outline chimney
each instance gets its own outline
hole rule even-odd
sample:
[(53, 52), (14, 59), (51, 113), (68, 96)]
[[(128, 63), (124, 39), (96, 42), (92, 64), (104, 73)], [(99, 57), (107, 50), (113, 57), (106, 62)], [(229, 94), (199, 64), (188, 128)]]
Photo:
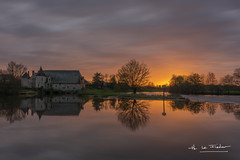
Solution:
[(32, 77), (34, 74), (34, 70), (32, 70)]

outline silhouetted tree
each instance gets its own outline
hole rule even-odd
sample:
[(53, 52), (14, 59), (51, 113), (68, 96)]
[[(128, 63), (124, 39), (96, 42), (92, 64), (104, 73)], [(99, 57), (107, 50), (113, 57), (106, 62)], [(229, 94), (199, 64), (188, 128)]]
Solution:
[(21, 78), (22, 75), (27, 71), (27, 67), (22, 64), (18, 64), (15, 62), (12, 61), (8, 63), (7, 70), (8, 74), (9, 74), (16, 78)]
[(201, 78), (199, 74), (197, 73), (193, 73), (191, 74), (187, 77), (187, 81), (191, 84), (193, 85), (197, 85), (201, 84)]
[(110, 75), (109, 87), (112, 89), (114, 89), (116, 87), (117, 83), (116, 76), (114, 75)]
[(118, 70), (118, 74), (117, 75), (119, 79), (119, 83), (127, 84), (128, 86), (132, 88), (134, 93), (136, 93), (137, 89), (138, 88), (143, 86), (146, 85), (149, 80), (150, 70), (145, 63), (140, 63), (134, 59), (133, 59), (128, 62), (128, 63), (124, 65)]
[(180, 76), (174, 75), (173, 75), (170, 81), (170, 86), (180, 86), (183, 82), (184, 84), (184, 77), (179, 75)]
[(237, 85), (240, 85), (240, 68), (238, 68), (234, 70), (233, 76), (235, 80), (234, 79), (234, 83)]
[(100, 72), (96, 72), (93, 77), (92, 83), (95, 88), (102, 88), (103, 86), (104, 81), (103, 80), (103, 76)]
[(210, 72), (209, 72), (206, 79), (206, 84), (211, 85), (215, 85), (217, 82), (217, 80), (214, 73)]
[(232, 76), (228, 74), (229, 75), (227, 75), (222, 78), (220, 83), (224, 85), (233, 85), (233, 76)]

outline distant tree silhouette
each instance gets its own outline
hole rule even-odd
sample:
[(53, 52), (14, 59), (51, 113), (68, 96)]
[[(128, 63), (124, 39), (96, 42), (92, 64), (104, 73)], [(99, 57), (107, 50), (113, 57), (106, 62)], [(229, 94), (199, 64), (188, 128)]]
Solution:
[(110, 75), (109, 87), (112, 89), (114, 89), (117, 85), (117, 80), (115, 75)]
[(17, 64), (16, 62), (12, 61), (8, 63), (7, 70), (8, 74), (9, 74), (15, 77), (16, 78), (21, 78), (22, 75), (27, 71), (27, 67), (22, 64)]
[(92, 83), (93, 85), (93, 87), (98, 88), (102, 88), (103, 86), (104, 81), (103, 80), (103, 76), (100, 72), (96, 72), (93, 77)]
[(201, 84), (201, 78), (199, 74), (197, 73), (193, 73), (191, 74), (187, 77), (187, 81), (191, 84), (193, 85), (197, 85)]
[(234, 83), (237, 85), (240, 85), (240, 68), (238, 68), (234, 70), (233, 76), (235, 80), (234, 79)]
[(184, 77), (180, 75), (179, 76), (175, 75), (173, 75), (170, 81), (170, 86), (179, 86), (184, 83)]
[(213, 72), (209, 72), (206, 79), (206, 84), (210, 85), (214, 85), (218, 82), (217, 81), (215, 74)]
[(234, 80), (233, 76), (228, 74), (229, 75), (227, 75), (222, 78), (221, 79), (220, 83), (223, 85), (233, 85), (233, 78)]
[(149, 80), (150, 70), (147, 66), (146, 64), (142, 63), (139, 62), (134, 59), (133, 59), (128, 62), (128, 63), (124, 65), (118, 70), (118, 74), (117, 74), (119, 81), (119, 83), (127, 84), (128, 86), (132, 88), (134, 93), (136, 93), (137, 89), (138, 88), (143, 86), (147, 84)]

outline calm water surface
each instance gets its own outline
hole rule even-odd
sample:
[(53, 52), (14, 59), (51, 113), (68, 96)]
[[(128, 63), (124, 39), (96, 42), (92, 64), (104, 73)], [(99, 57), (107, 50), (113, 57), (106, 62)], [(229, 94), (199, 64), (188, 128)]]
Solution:
[[(34, 99), (22, 99), (15, 97), (0, 98), (0, 159), (6, 160), (11, 159), (15, 159), (19, 160), (26, 159), (54, 159), (59, 160), (72, 159), (95, 160), (93, 159), (114, 160), (137, 160), (182, 159), (211, 160), (240, 160), (240, 103), (232, 103), (183, 102), (152, 100), (132, 100), (110, 99), (89, 99), (66, 96), (61, 97)], [(230, 145), (231, 147), (223, 149), (214, 149), (214, 151), (227, 151), (229, 152), (199, 153), (202, 151), (201, 146), (207, 146), (209, 151), (209, 144), (215, 144)], [(188, 149), (194, 144), (197, 148), (195, 151)]]

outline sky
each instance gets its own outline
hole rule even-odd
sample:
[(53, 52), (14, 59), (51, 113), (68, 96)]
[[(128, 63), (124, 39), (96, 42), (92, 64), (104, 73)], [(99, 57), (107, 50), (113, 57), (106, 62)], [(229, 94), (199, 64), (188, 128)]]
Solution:
[(37, 70), (41, 66), (45, 69), (75, 69), (80, 70), (81, 74), (89, 81), (95, 72), (100, 72), (104, 74), (115, 74), (119, 68), (133, 58), (148, 65), (151, 72), (151, 81), (157, 84), (162, 84), (167, 82), (171, 78), (172, 74), (189, 74), (192, 72), (204, 73), (213, 72), (219, 77), (232, 73), (234, 69), (240, 67), (240, 0), (234, 0), (119, 0), (10, 0), (0, 0), (0, 68), (4, 69), (9, 61), (15, 61), (27, 65), (29, 70)]

